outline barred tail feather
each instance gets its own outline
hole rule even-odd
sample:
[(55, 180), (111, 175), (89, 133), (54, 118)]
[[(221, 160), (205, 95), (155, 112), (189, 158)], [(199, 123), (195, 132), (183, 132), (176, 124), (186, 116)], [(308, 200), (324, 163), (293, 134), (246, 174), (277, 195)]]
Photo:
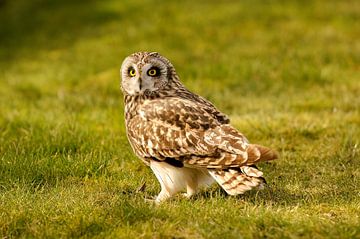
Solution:
[(269, 148), (259, 145), (254, 144), (250, 144), (247, 150), (248, 156), (248, 164), (251, 164), (249, 165), (256, 163), (260, 161), (267, 161), (274, 160), (278, 158), (278, 153), (275, 151)]
[(262, 177), (263, 173), (254, 166), (252, 165), (250, 166), (243, 166), (239, 168), (233, 168), (214, 170), (209, 170), (210, 175), (214, 178), (219, 185), (230, 195), (235, 195), (242, 194), (245, 192), (254, 188), (262, 189), (266, 183), (265, 179)]

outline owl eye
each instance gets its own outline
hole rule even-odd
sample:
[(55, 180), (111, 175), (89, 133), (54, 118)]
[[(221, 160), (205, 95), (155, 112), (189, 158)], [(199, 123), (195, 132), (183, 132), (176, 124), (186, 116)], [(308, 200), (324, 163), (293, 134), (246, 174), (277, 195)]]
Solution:
[(147, 73), (148, 75), (154, 77), (154, 76), (158, 76), (160, 74), (160, 70), (157, 68), (152, 68), (148, 70)]
[(132, 68), (129, 68), (128, 72), (131, 77), (133, 77), (137, 74), (136, 73), (135, 69), (131, 67)]

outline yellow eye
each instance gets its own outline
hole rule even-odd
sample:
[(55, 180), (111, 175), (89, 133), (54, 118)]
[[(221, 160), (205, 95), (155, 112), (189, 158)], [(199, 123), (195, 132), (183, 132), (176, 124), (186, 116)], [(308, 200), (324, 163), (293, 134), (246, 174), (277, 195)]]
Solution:
[(149, 76), (155, 76), (159, 73), (158, 72), (156, 69), (152, 68), (153, 69), (149, 69), (147, 73)]
[(129, 68), (129, 75), (132, 77), (136, 75), (136, 73), (135, 69), (131, 68), (130, 70)]

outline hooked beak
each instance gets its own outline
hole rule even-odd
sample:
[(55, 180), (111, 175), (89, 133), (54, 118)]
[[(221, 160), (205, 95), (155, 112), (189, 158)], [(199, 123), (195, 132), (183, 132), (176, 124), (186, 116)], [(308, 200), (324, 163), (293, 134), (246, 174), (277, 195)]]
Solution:
[(142, 80), (140, 76), (138, 79), (139, 87), (139, 91), (142, 92), (143, 85), (142, 84)]

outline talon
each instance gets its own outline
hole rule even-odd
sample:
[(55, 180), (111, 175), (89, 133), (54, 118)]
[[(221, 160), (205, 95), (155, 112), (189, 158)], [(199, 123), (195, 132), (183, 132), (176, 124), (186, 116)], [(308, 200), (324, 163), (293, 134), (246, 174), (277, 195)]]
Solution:
[(189, 199), (195, 194), (183, 193), (182, 192), (182, 196), (183, 196), (188, 199)]

